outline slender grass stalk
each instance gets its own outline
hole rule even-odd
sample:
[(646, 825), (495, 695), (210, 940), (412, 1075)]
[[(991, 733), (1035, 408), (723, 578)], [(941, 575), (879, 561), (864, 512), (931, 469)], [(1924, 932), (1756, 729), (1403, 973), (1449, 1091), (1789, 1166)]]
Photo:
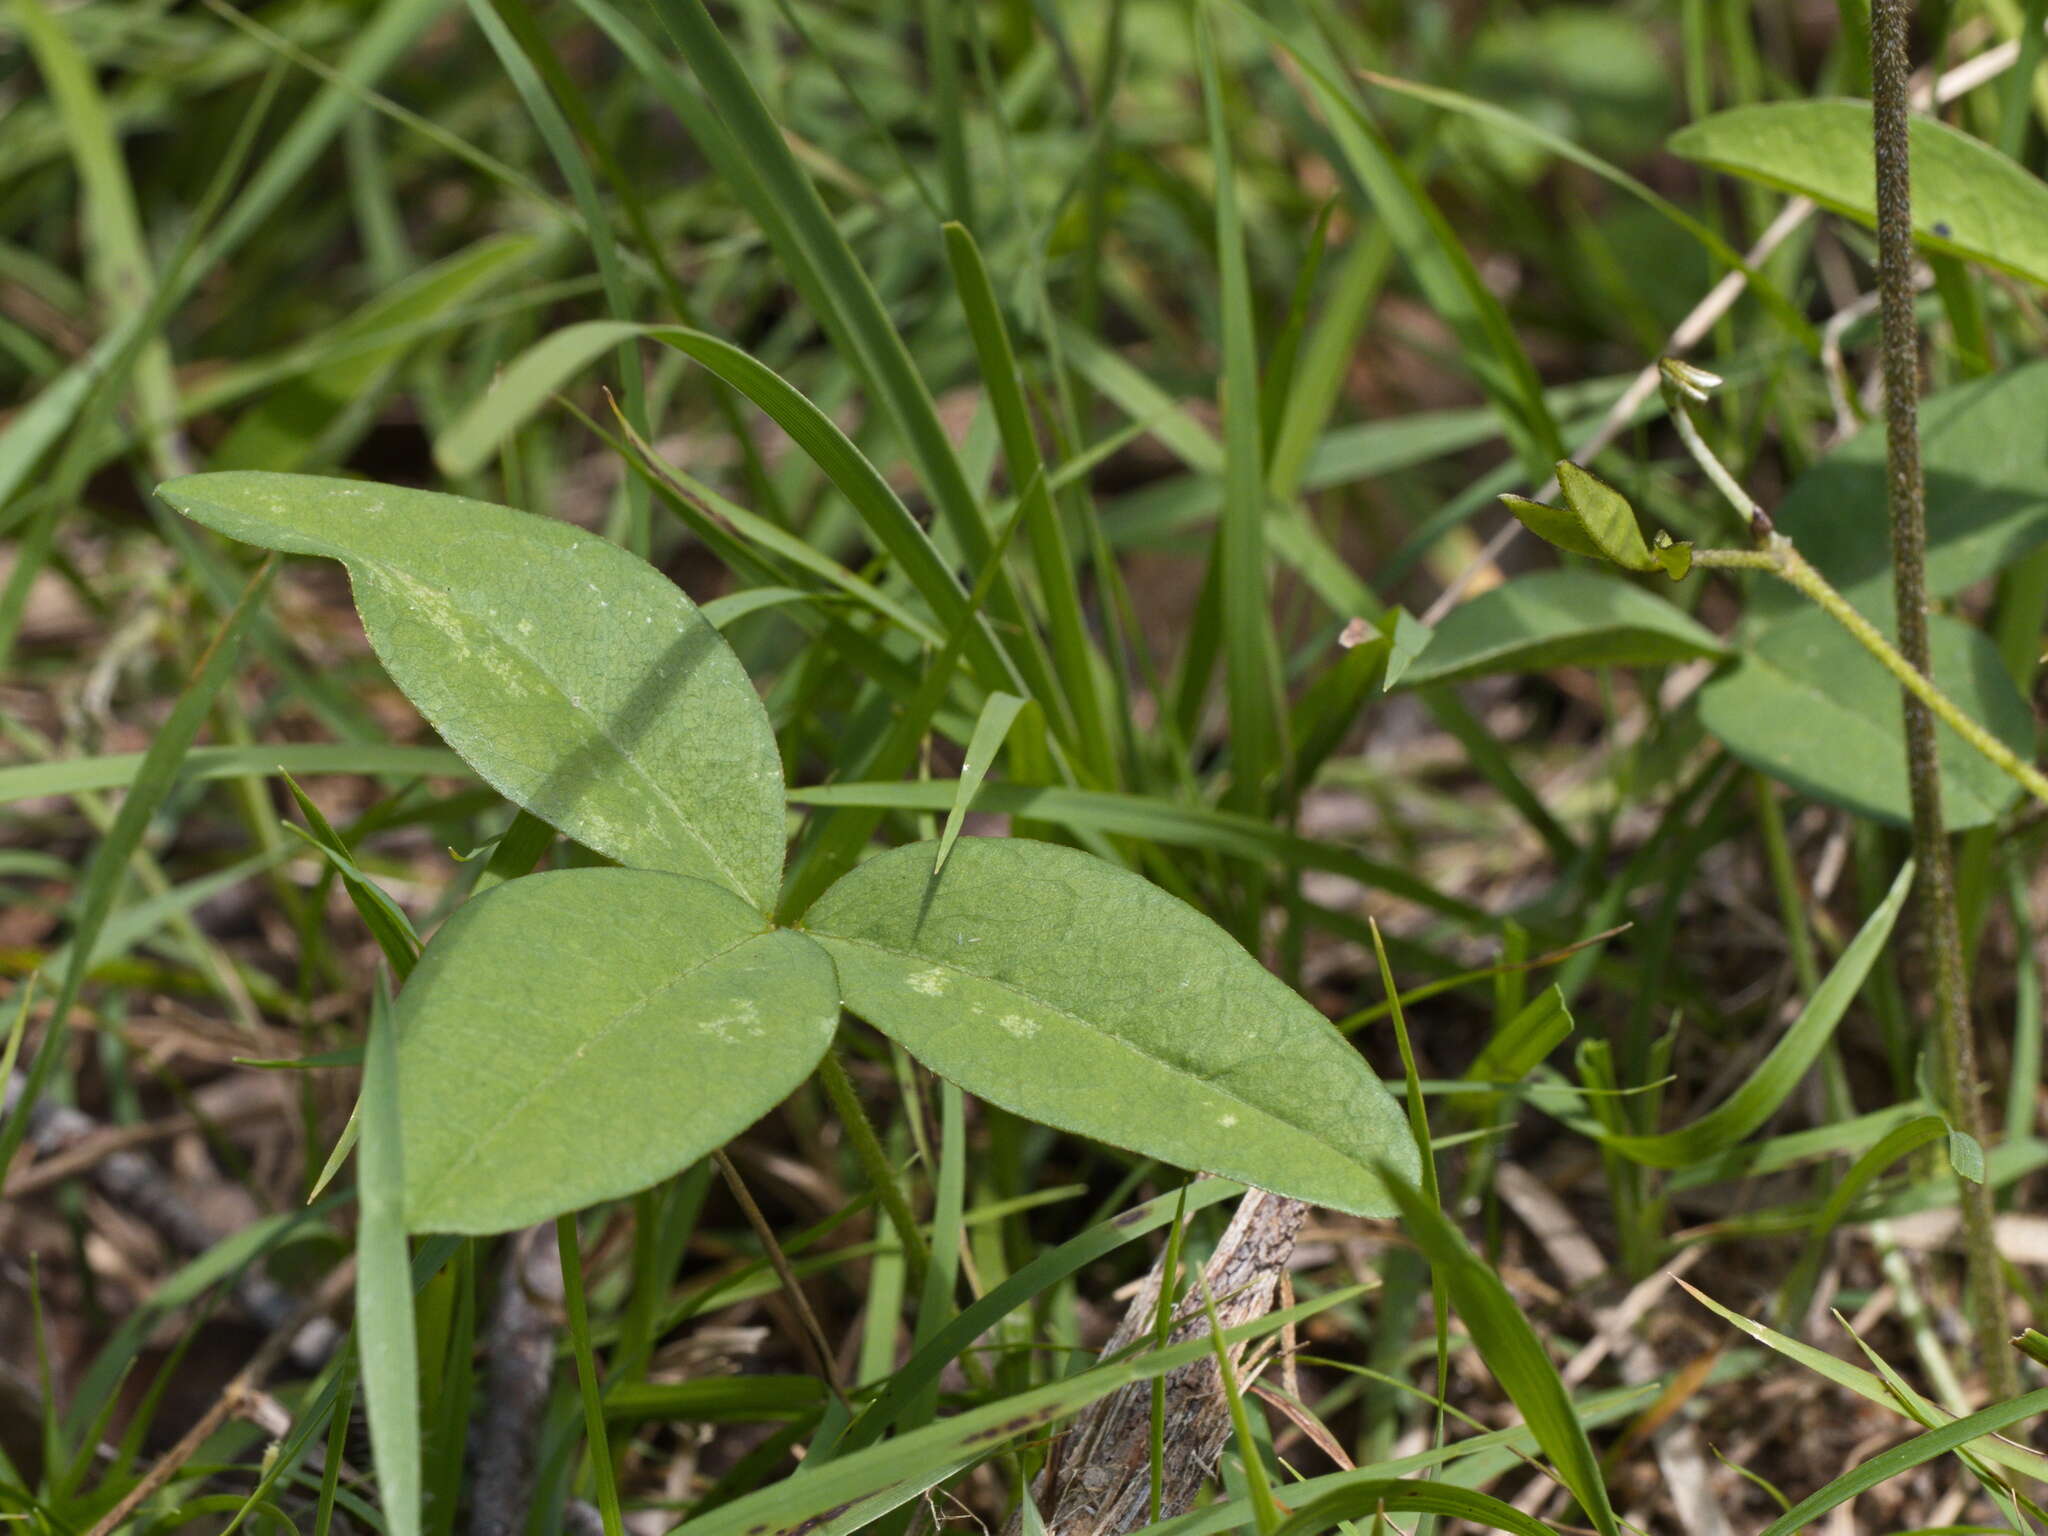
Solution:
[[(1908, 32), (1913, 10), (1911, 0), (1872, 0), (1871, 59), (1880, 307), (1893, 575), (1900, 649), (1913, 672), (1923, 679), (1930, 669), (1926, 579), (1925, 487), (1918, 440), (1919, 359), (1914, 305), (1908, 105)], [(1915, 857), (1921, 871), (1921, 913), (1934, 970), (1936, 1033), (1951, 1124), (1982, 1141), (1976, 1064), (1950, 846), (1943, 823), (1933, 701), (1907, 681), (1904, 709)], [(2005, 1283), (1995, 1242), (1989, 1186), (1959, 1179), (1973, 1320), (1981, 1366), (1997, 1399), (2016, 1392), (2016, 1374), (2007, 1348)]]
[(599, 1505), (605, 1536), (623, 1536), (620, 1502), (607, 1441), (602, 1392), (591, 1343), (590, 1328), (575, 1216), (567, 1213), (556, 1219), (556, 1238), (559, 1247), (570, 1336), (576, 1362), (580, 1396), (584, 1412), (590, 1466), (597, 1488)]

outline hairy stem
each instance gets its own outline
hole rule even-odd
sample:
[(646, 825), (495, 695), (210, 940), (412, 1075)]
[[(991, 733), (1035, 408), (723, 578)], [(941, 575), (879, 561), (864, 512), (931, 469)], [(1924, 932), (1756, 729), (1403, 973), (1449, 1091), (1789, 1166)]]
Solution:
[(842, 1123), (852, 1149), (899, 1239), (905, 1265), (909, 1293), (921, 1296), (929, 1257), (916, 1219), (847, 1072), (834, 1050), (828, 1050), (818, 1065), (818, 1077)]
[[(1913, 7), (1910, 0), (1872, 0), (1871, 63), (1882, 355), (1885, 384), (1889, 507), (1899, 648), (1912, 670), (1924, 676), (1930, 671), (1925, 570), (1925, 487), (1919, 451), (1917, 404), (1920, 386), (1917, 325), (1914, 314), (1908, 99), (1908, 33)], [(1919, 864), (1921, 913), (1934, 973), (1936, 1025), (1951, 1123), (1981, 1140), (1977, 1069), (1949, 840), (1943, 822), (1933, 708), (1921, 691), (1908, 685), (1904, 709), (1915, 857)], [(1991, 1197), (1986, 1184), (1959, 1181), (1973, 1316), (1981, 1365), (1997, 1398), (2016, 1391), (2016, 1376), (2006, 1347), (2006, 1289), (1993, 1233)]]

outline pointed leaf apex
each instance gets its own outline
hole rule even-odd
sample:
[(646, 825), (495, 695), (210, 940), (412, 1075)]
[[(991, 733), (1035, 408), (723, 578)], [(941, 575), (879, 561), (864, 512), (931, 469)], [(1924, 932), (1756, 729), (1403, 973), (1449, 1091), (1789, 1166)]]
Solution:
[(1514, 495), (1502, 495), (1499, 499), (1528, 530), (1552, 545), (1568, 552), (1604, 559), (1604, 553), (1592, 540), (1572, 511)]

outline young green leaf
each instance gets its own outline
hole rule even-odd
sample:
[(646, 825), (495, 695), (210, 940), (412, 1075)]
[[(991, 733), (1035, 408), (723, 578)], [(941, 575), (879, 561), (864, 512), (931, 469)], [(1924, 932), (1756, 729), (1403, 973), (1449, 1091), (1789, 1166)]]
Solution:
[(412, 1230), (488, 1233), (519, 1227), (649, 1186), (721, 1145), (782, 1099), (813, 1069), (830, 1040), (839, 1011), (831, 965), (820, 948), (799, 934), (771, 928), (759, 913), (717, 886), (650, 870), (584, 869), (539, 874), (502, 884), (458, 910), (428, 945), (399, 1002), (407, 1222)]
[[(2048, 185), (1996, 150), (1932, 117), (1914, 115), (1909, 128), (1915, 241), (1926, 249), (1963, 257), (2038, 283), (2048, 283)], [(1875, 174), (1871, 155), (1872, 117), (1869, 102), (1848, 100), (1814, 100), (1750, 105), (1722, 112), (1680, 130), (1668, 142), (1673, 153), (1726, 172), (1807, 197), (1869, 225), (1875, 222)]]
[[(1773, 623), (1757, 634), (1737, 665), (1701, 691), (1700, 722), (1741, 760), (1815, 798), (1900, 826), (1910, 821), (1900, 688), (1895, 680), (1830, 615), (1810, 609)], [(2034, 730), (2030, 713), (1985, 635), (1944, 614), (1929, 618), (1934, 681), (1959, 707), (2024, 758), (2031, 756)], [(1992, 822), (2014, 798), (2014, 782), (1945, 726), (1936, 722), (1945, 818), (1958, 831)]]
[(226, 471), (174, 479), (159, 492), (174, 509), (230, 536), (268, 548), (333, 557), (346, 563), (366, 632), (393, 679), (454, 749), (493, 787), (550, 824), (622, 863), (711, 880), (765, 910), (775, 898), (782, 856), (783, 794), (780, 760), (767, 715), (737, 658), (684, 594), (652, 567), (598, 536), (564, 523), (458, 497), (321, 477)]
[(1412, 688), (1498, 673), (1539, 671), (1558, 666), (1648, 665), (1728, 654), (1722, 642), (1679, 609), (1613, 574), (1569, 570), (1523, 574), (1454, 608), (1437, 626), (1432, 644), (1407, 672), (1403, 682)]
[(1400, 682), (1434, 642), (1436, 630), (1413, 616), (1404, 608), (1396, 606), (1381, 620), (1381, 629), (1388, 642), (1388, 652), (1381, 691), (1390, 691)]
[(1416, 1152), (1400, 1111), (1376, 1075), (1325, 1020), (1204, 916), (1142, 878), (1074, 850), (1028, 840), (962, 838), (939, 876), (932, 877), (932, 844), (916, 844), (876, 857), (840, 881), (811, 911), (805, 926), (834, 956), (847, 1005), (943, 1076), (995, 1104), (1062, 1128), (1346, 1211), (1383, 1215), (1391, 1209), (1375, 1161), (1415, 1174)]
[(1561, 492), (1570, 511), (1601, 555), (1628, 570), (1645, 571), (1659, 567), (1644, 540), (1632, 506), (1622, 494), (1590, 472), (1568, 460), (1560, 460), (1555, 467)]

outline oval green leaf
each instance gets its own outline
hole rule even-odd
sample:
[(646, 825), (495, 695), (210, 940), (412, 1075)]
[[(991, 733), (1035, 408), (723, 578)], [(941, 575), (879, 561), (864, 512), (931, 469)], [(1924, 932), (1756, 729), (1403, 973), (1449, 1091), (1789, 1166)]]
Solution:
[[(2001, 572), (2048, 539), (2048, 360), (2039, 360), (1936, 392), (1920, 403), (1922, 455), (1927, 487), (1927, 578), (1930, 595), (1939, 599)], [(1884, 426), (1880, 420), (1865, 427), (1801, 475), (1773, 513), (1776, 526), (1862, 612), (1882, 621), (1892, 605), (1889, 542), (1885, 535), (1887, 505)], [(1755, 590), (1758, 611), (1781, 612), (1803, 607), (1803, 599), (1781, 583), (1763, 583)]]
[(455, 751), (506, 797), (595, 850), (625, 864), (714, 881), (766, 911), (777, 893), (784, 841), (782, 768), (766, 712), (735, 655), (684, 594), (651, 566), (593, 533), (553, 520), (459, 497), (339, 479), (249, 471), (188, 476), (166, 483), (158, 493), (180, 513), (246, 543), (343, 561), (367, 635), (393, 680)]
[(1437, 626), (1433, 641), (1402, 678), (1403, 687), (1425, 686), (1499, 673), (1540, 671), (1559, 666), (1651, 665), (1728, 654), (1722, 642), (1680, 610), (1619, 577), (1583, 571), (1555, 571), (1519, 576), (1453, 609)]
[(1561, 460), (1554, 466), (1562, 496), (1588, 537), (1605, 557), (1626, 569), (1643, 572), (1657, 567), (1645, 542), (1634, 509), (1625, 496), (1597, 476), (1569, 460)]
[(1403, 1115), (1377, 1076), (1325, 1018), (1268, 972), (1210, 919), (1140, 877), (1076, 850), (1028, 840), (962, 838), (934, 878), (934, 843), (919, 843), (878, 856), (843, 878), (812, 910), (805, 927), (833, 955), (846, 1005), (942, 1076), (992, 1103), (1065, 1130), (1349, 1212), (1383, 1216), (1395, 1209), (1374, 1162), (1418, 1177), (1417, 1151)]
[[(1967, 258), (2037, 283), (2048, 283), (2048, 186), (1997, 150), (1934, 119), (1916, 114), (1909, 125), (1915, 240), (1925, 248)], [(1861, 100), (1819, 100), (1753, 105), (1718, 113), (1673, 134), (1667, 146), (1679, 156), (1782, 190), (1801, 194), (1870, 226), (1875, 218), (1871, 107)]]
[[(1701, 691), (1700, 718), (1739, 759), (1812, 797), (1898, 826), (1910, 823), (1900, 685), (1827, 614), (1808, 609), (1762, 630), (1734, 668)], [(1942, 614), (1929, 623), (1934, 679), (1955, 703), (2025, 759), (2033, 755), (2033, 721), (1992, 643), (1976, 630)], [(1945, 814), (1951, 830), (1989, 824), (2011, 803), (2018, 786), (1947, 727), (1936, 722)]]
[(773, 929), (760, 914), (717, 886), (660, 872), (580, 868), (509, 881), (466, 904), (434, 935), (399, 1000), (401, 1102), (406, 1215), (411, 1230), (481, 1234), (517, 1228), (649, 1186), (724, 1144), (787, 1095), (816, 1066), (837, 1025), (838, 997), (830, 960), (802, 934)]

